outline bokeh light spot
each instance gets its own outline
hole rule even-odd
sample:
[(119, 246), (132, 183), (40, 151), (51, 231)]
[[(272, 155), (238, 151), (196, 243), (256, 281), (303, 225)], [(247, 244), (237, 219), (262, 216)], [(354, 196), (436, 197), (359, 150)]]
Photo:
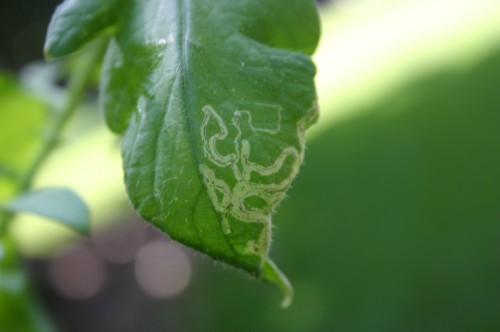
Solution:
[(101, 260), (86, 246), (79, 246), (64, 251), (50, 262), (48, 271), (50, 280), (56, 290), (63, 296), (73, 299), (85, 299), (91, 297), (99, 292), (103, 288), (106, 278), (106, 271), (105, 266)]
[(189, 283), (191, 275), (191, 265), (188, 256), (178, 245), (161, 240), (154, 240), (143, 247), (138, 254), (135, 267), (135, 272), (139, 285), (144, 292), (153, 297), (160, 298), (171, 297), (180, 293), (186, 288)]

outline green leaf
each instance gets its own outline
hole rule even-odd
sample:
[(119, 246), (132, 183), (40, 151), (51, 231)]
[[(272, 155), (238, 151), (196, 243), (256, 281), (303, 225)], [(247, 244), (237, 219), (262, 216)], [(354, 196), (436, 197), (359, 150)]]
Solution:
[(54, 14), (57, 19), (50, 25), (47, 34), (44, 50), (47, 58), (55, 58), (72, 53), (80, 49), (83, 45), (96, 37), (106, 28), (113, 24), (116, 20), (122, 0), (74, 1), (66, 1), (63, 5), (58, 6)]
[(81, 198), (71, 190), (64, 188), (46, 188), (23, 194), (10, 201), (0, 205), (0, 209), (13, 213), (27, 213), (34, 214), (61, 222), (63, 224), (83, 234), (88, 234), (90, 230), (89, 213), (87, 206)]
[[(304, 152), (304, 132), (317, 118), (316, 94), (314, 84), (315, 68), (309, 56), (315, 49), (319, 36), (319, 24), (314, 0), (216, 0), (154, 0), (148, 1), (130, 0), (121, 2), (115, 9), (116, 16), (106, 15), (107, 26), (100, 26), (101, 31), (113, 26), (114, 36), (109, 46), (104, 65), (100, 97), (109, 127), (116, 132), (124, 134), (123, 153), (126, 186), (133, 205), (143, 217), (173, 238), (214, 258), (243, 269), (259, 278), (279, 284), (291, 296), (292, 292), (288, 282), (268, 257), (271, 235), (271, 216), (297, 174)], [(92, 36), (100, 33), (91, 22), (73, 18), (92, 14), (88, 9), (101, 4), (101, 0), (65, 1), (54, 15), (47, 39), (47, 54), (65, 54), (83, 45), (89, 38), (74, 38), (73, 30), (92, 31)]]

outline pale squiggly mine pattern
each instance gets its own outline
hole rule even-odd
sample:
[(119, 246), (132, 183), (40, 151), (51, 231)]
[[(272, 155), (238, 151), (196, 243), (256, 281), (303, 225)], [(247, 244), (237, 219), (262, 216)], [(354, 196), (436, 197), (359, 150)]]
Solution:
[[(253, 124), (251, 112), (244, 110), (235, 110), (231, 121), (237, 133), (234, 139), (234, 152), (224, 155), (219, 152), (216, 146), (217, 142), (228, 138), (228, 128), (223, 118), (209, 105), (205, 105), (202, 109), (204, 116), (201, 127), (201, 135), (205, 157), (217, 168), (230, 168), (237, 183), (232, 189), (224, 180), (217, 178), (213, 168), (205, 164), (200, 164), (199, 169), (203, 177), (208, 190), (209, 197), (214, 207), (222, 216), (222, 226), (225, 234), (231, 233), (228, 217), (230, 215), (243, 222), (270, 224), (272, 211), (285, 195), (286, 190), (297, 173), (303, 158), (304, 150), (304, 136), (306, 127), (316, 115), (317, 111), (316, 103), (296, 125), (296, 133), (299, 148), (292, 146), (285, 147), (271, 165), (261, 165), (251, 161), (251, 147), (249, 141), (242, 139), (242, 132), (240, 121), (244, 121), (243, 116), (247, 118), (247, 124), (253, 133), (260, 133), (264, 135), (278, 135), (281, 130), (281, 106), (263, 105), (275, 108), (278, 113), (277, 125), (274, 129), (259, 128)], [(253, 172), (265, 177), (273, 175), (281, 171), (285, 162), (289, 157), (293, 160), (289, 174), (278, 183), (256, 183), (251, 181), (251, 176)], [(244, 200), (250, 197), (256, 197), (265, 202), (266, 206), (258, 208), (248, 207)], [(210, 121), (216, 121), (219, 131), (209, 135), (208, 128)], [(250, 240), (247, 247), (249, 253), (257, 253), (258, 244)], [(258, 242), (266, 241), (264, 232)]]

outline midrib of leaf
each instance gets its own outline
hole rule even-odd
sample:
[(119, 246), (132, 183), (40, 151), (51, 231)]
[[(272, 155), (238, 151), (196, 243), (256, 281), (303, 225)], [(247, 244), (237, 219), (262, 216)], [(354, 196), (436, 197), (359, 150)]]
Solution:
[[(196, 164), (196, 173), (203, 189), (205, 189), (204, 194), (206, 194), (207, 187), (204, 184), (202, 175), (199, 170), (199, 166), (201, 162), (195, 147), (197, 143), (195, 135), (195, 125), (193, 121), (194, 116), (191, 112), (195, 112), (188, 95), (192, 89), (189, 89), (190, 84), (189, 79), (190, 76), (189, 65), (190, 42), (189, 37), (191, 25), (190, 26), (191, 18), (190, 12), (191, 4), (191, 0), (177, 0), (177, 8), (179, 8), (177, 16), (181, 21), (178, 26), (180, 27), (179, 32), (180, 37), (178, 40), (180, 45), (180, 70), (182, 71), (181, 78), (182, 95), (181, 102), (185, 103), (184, 108), (188, 112), (183, 112), (185, 124), (188, 129), (192, 147), (191, 152)], [(231, 251), (237, 256), (239, 255), (232, 244), (224, 234), (223, 237)], [(194, 225), (194, 216), (190, 221), (197, 233), (200, 240), (202, 235), (199, 233), (199, 229)], [(210, 201), (213, 210), (219, 219), (218, 214), (214, 206), (212, 201)], [(219, 220), (219, 226), (222, 233), (223, 233), (223, 229)], [(195, 204), (192, 211), (194, 215)]]
[[(170, 121), (172, 107), (177, 107), (182, 106), (186, 111), (182, 113), (183, 128), (179, 130), (186, 132), (190, 142), (192, 159), (196, 166), (198, 180), (201, 184), (200, 191), (197, 196), (198, 200), (201, 195), (206, 194), (202, 179), (197, 166), (200, 162), (199, 157), (196, 151), (195, 125), (191, 117), (193, 111), (189, 96), (189, 90), (190, 83), (188, 79), (190, 74), (189, 57), (189, 46), (190, 14), (189, 9), (191, 2), (184, 0), (175, 0), (176, 16), (178, 20), (176, 25), (177, 31), (174, 45), (177, 54), (178, 64), (176, 72), (172, 78), (168, 94), (168, 100), (163, 113), (161, 126), (156, 130), (154, 153), (151, 167), (153, 180), (151, 193), (154, 193), (158, 185), (161, 169), (168, 166), (159, 163), (161, 151), (161, 146), (160, 142), (165, 131), (168, 121)], [(143, 119), (134, 135), (131, 151), (138, 151), (136, 144), (138, 136), (143, 131), (142, 127), (143, 123), (149, 120)], [(202, 236), (195, 224), (194, 216), (188, 220), (196, 232), (198, 238), (198, 242), (202, 243)], [(142, 210), (145, 199), (137, 206), (138, 210)], [(198, 202), (194, 202), (193, 208), (191, 214), (194, 215), (195, 207)], [(180, 91), (178, 96), (174, 99), (174, 91)], [(182, 105), (173, 105), (175, 101)], [(129, 157), (134, 160), (134, 155)], [(232, 245), (226, 240), (231, 248)]]
[[(153, 177), (153, 192), (155, 191), (158, 185), (158, 174), (159, 174), (158, 170), (165, 165), (158, 165), (158, 157), (161, 152), (160, 149), (160, 144), (161, 136), (165, 129), (168, 121), (172, 103), (173, 99), (174, 98), (170, 97), (168, 101), (159, 131), (157, 132), (157, 136), (155, 140), (155, 149), (154, 147), (155, 152), (153, 161), (154, 169), (153, 167), (154, 172)], [(169, 95), (172, 96), (172, 92), (173, 92), (180, 76), (181, 65), (179, 65), (175, 73), (173, 78), (173, 82), (170, 88)], [(162, 206), (162, 215), (164, 212)]]
[[(184, 109), (189, 110), (186, 112), (182, 112), (186, 126), (188, 129), (192, 147), (191, 151), (196, 164), (199, 165), (200, 161), (195, 149), (196, 141), (194, 134), (194, 126), (191, 114), (193, 111), (188, 94), (190, 92), (188, 79), (189, 71), (189, 58), (188, 54), (189, 50), (189, 27), (190, 20), (189, 9), (191, 4), (191, 0), (177, 0), (178, 8), (180, 8), (177, 15), (181, 21), (179, 25), (180, 29), (178, 34), (181, 37), (177, 41), (181, 44), (179, 48), (180, 50), (180, 56), (181, 86), (182, 95), (181, 102), (186, 104)], [(198, 179), (200, 182), (202, 178), (198, 169), (197, 170)]]

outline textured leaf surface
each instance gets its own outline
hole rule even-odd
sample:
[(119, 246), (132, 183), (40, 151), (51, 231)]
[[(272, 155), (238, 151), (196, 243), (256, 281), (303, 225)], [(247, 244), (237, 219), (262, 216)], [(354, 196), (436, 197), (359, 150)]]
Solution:
[(89, 212), (85, 202), (79, 196), (69, 189), (61, 188), (47, 188), (25, 193), (6, 203), (0, 205), (0, 209), (14, 213), (29, 213), (52, 219), (72, 228), (81, 233), (86, 234), (90, 231)]
[[(268, 258), (271, 233), (271, 215), (284, 196), (302, 161), (304, 149), (304, 130), (317, 119), (316, 97), (313, 80), (316, 71), (309, 56), (315, 49), (319, 34), (315, 2), (311, 0), (216, 0), (162, 0), (140, 1), (87, 0), (63, 2), (53, 18), (47, 39), (46, 53), (54, 57), (70, 53), (107, 28), (114, 33), (106, 56), (101, 87), (101, 102), (109, 126), (113, 131), (124, 134), (123, 153), (126, 186), (132, 203), (142, 216), (175, 239), (220, 260), (246, 270), (256, 276), (279, 284), (291, 294), (288, 282)], [(73, 19), (89, 15), (98, 6), (115, 6), (114, 10), (98, 10), (100, 25), (95, 25), (93, 20)]]

